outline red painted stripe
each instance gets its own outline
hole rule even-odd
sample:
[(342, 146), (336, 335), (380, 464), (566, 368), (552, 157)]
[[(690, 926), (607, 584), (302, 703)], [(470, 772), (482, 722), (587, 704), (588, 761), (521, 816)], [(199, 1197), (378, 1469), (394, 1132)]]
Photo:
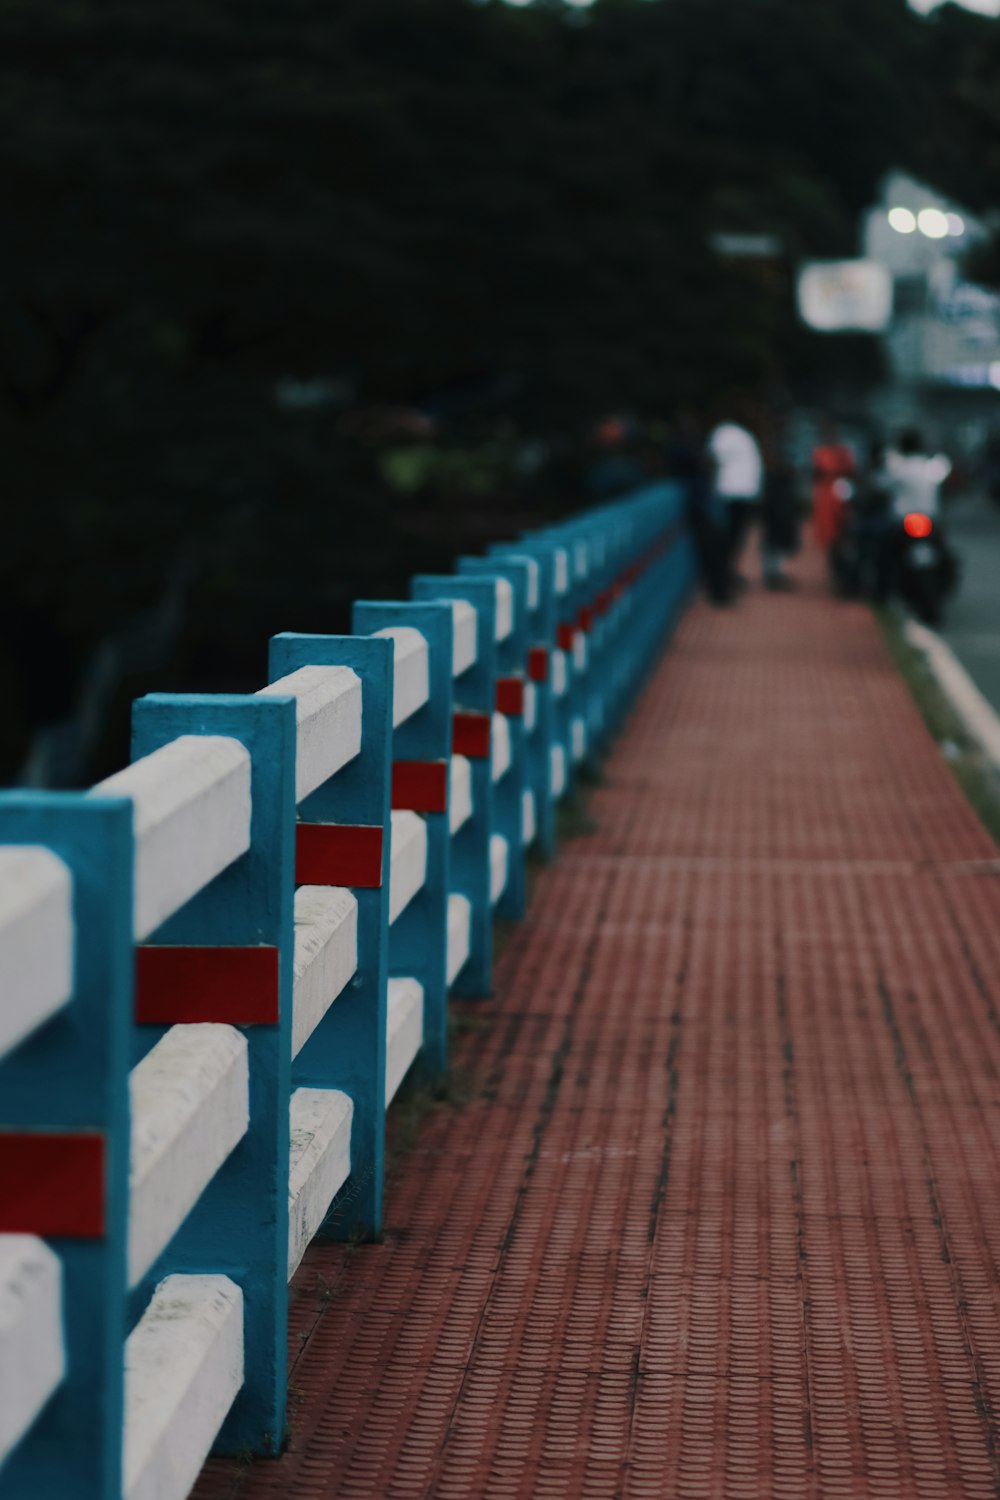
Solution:
[(608, 611), (612, 600), (612, 595), (610, 590), (604, 590), (599, 593), (595, 602), (595, 613), (602, 616)]
[(491, 720), (488, 714), (469, 712), (462, 712), (454, 714), (452, 747), (453, 753), (463, 755), (469, 758), (481, 759), (490, 757), (491, 741)]
[(571, 624), (559, 624), (557, 631), (557, 645), (559, 649), (565, 652), (571, 652), (573, 648), (574, 632), (574, 626)]
[(446, 761), (398, 761), (393, 764), (392, 775), (391, 806), (397, 810), (411, 810), (424, 813), (444, 813), (447, 809), (448, 785), (448, 769)]
[(496, 708), (499, 713), (511, 717), (519, 717), (523, 715), (524, 709), (524, 680), (520, 677), (513, 676), (497, 678), (496, 686)]
[(542, 684), (548, 680), (549, 672), (549, 654), (546, 647), (531, 647), (528, 654), (528, 675), (531, 681)]
[(580, 608), (578, 616), (578, 628), (584, 633), (588, 633), (592, 627), (593, 619), (593, 611), (590, 607), (584, 606)]
[(382, 826), (317, 824), (299, 823), (296, 832), (296, 883), (363, 888), (378, 888), (382, 886), (383, 832)]
[(225, 947), (147, 946), (136, 949), (136, 1021), (141, 1024), (171, 1024), (201, 1022), (216, 1022), (234, 1025), (277, 1024), (279, 1017), (278, 949), (273, 946)]
[(105, 1233), (105, 1191), (104, 1138), (93, 1132), (69, 1133), (0, 1131), (0, 1232), (32, 1234), (45, 1237), (99, 1238)]

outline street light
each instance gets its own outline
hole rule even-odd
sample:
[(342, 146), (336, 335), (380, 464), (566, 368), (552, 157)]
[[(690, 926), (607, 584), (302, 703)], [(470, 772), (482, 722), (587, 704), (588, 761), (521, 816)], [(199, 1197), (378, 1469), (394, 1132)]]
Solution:
[(948, 215), (936, 208), (926, 208), (921, 210), (917, 218), (917, 224), (921, 233), (932, 239), (940, 239), (946, 237), (949, 233)]
[(897, 206), (889, 210), (888, 219), (890, 226), (900, 234), (912, 234), (917, 228), (917, 220), (914, 214), (905, 207)]

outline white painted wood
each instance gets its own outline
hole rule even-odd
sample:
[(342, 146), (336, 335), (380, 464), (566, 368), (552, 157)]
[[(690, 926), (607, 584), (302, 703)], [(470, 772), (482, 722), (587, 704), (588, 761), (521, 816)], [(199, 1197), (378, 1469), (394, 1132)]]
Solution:
[(495, 616), (495, 639), (498, 643), (508, 638), (514, 629), (514, 595), (513, 586), (507, 578), (496, 577), (495, 582), (495, 595), (496, 599)]
[(526, 733), (531, 733), (535, 729), (537, 721), (537, 694), (536, 685), (530, 681), (526, 681), (524, 687), (523, 721)]
[(136, 940), (144, 939), (250, 847), (251, 767), (249, 751), (234, 738), (185, 734), (96, 785), (90, 794), (95, 797), (124, 796), (132, 798), (135, 841), (134, 926)]
[(573, 717), (570, 727), (571, 743), (571, 751), (574, 762), (581, 762), (586, 754), (587, 737), (585, 720), (581, 717)]
[(468, 959), (471, 939), (471, 903), (467, 897), (459, 893), (451, 893), (448, 898), (447, 919), (447, 954), (446, 971), (448, 985), (452, 983)]
[(396, 1093), (404, 1077), (420, 1050), (423, 1040), (424, 988), (414, 977), (402, 977), (388, 980), (388, 1000), (385, 1091), (387, 1108)]
[(567, 690), (568, 680), (567, 660), (566, 653), (558, 649), (553, 649), (551, 656), (551, 675), (553, 695), (558, 698), (564, 696)]
[(508, 841), (502, 834), (494, 833), (490, 839), (490, 890), (491, 904), (495, 905), (502, 895), (507, 883), (508, 875), (509, 849)]
[(555, 561), (555, 578), (554, 587), (556, 595), (565, 595), (569, 588), (569, 560), (567, 551), (562, 548), (557, 548), (554, 555)]
[(491, 778), (494, 783), (502, 779), (510, 767), (512, 755), (510, 723), (506, 716), (498, 713), (493, 713), (491, 725)]
[(478, 617), (475, 608), (467, 600), (451, 600), (453, 616), (453, 676), (458, 677), (476, 662), (478, 653)]
[(66, 1367), (63, 1337), (62, 1300), (62, 1269), (58, 1256), (41, 1240), (29, 1235), (0, 1234), (0, 1465), (28, 1430), (64, 1376)]
[(581, 631), (575, 631), (573, 639), (573, 664), (576, 672), (581, 673), (586, 670), (588, 659), (587, 636)]
[(399, 726), (428, 701), (430, 692), (429, 677), (429, 650), (426, 637), (412, 626), (393, 626), (373, 632), (376, 637), (394, 640), (393, 726)]
[(949, 645), (935, 632), (911, 619), (906, 619), (904, 632), (909, 643), (926, 654), (931, 669), (952, 706), (963, 722), (967, 732), (996, 768), (1000, 768), (1000, 719), (978, 688)]
[(242, 1289), (225, 1275), (173, 1275), (161, 1280), (144, 1314), (125, 1344), (125, 1420), (123, 1454), (123, 1500), (185, 1500), (244, 1381), (244, 1310)]
[(4, 1055), (56, 1013), (70, 998), (73, 983), (74, 927), (72, 907), (72, 875), (65, 863), (49, 849), (36, 846), (0, 846), (0, 1056)]
[(473, 806), (471, 763), (466, 757), (454, 754), (451, 758), (450, 771), (449, 807), (449, 828), (452, 836), (472, 817)]
[(426, 823), (417, 813), (410, 811), (392, 811), (391, 816), (391, 854), (390, 861), (389, 924), (393, 923), (424, 884), (427, 853), (427, 834)]
[(306, 885), (296, 889), (294, 900), (294, 963), (292, 1034), (291, 1042), (292, 1056), (297, 1054), (357, 969), (357, 898), (347, 889)]
[(561, 744), (554, 744), (551, 748), (551, 785), (553, 797), (557, 798), (562, 795), (566, 787), (566, 758), (564, 748)]
[(296, 801), (300, 802), (359, 754), (361, 745), (362, 695), (361, 680), (353, 670), (342, 666), (306, 665), (259, 690), (258, 697), (292, 696), (296, 701), (297, 730), (296, 745)]
[(174, 1025), (131, 1071), (129, 1082), (131, 1112), (128, 1265), (129, 1286), (135, 1286), (172, 1238), (217, 1171), (246, 1132), (249, 1118), (248, 1053), (246, 1038), (232, 1026), (214, 1023)]
[(526, 787), (522, 793), (522, 839), (525, 847), (529, 847), (536, 837), (536, 819), (535, 798), (532, 789)]
[(519, 554), (512, 554), (513, 560), (527, 564), (527, 608), (529, 612), (536, 610), (540, 603), (540, 577), (538, 561), (534, 558)]
[(290, 1280), (301, 1261), (306, 1249), (322, 1223), (336, 1194), (350, 1176), (353, 1100), (340, 1090), (299, 1088), (292, 1093), (290, 1101), (290, 1135), (288, 1276)]

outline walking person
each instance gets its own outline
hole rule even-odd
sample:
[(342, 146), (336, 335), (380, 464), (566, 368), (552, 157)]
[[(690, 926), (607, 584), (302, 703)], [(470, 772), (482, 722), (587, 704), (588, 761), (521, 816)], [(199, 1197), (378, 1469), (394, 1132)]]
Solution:
[(726, 570), (730, 589), (735, 590), (745, 585), (746, 581), (737, 571), (737, 565), (761, 495), (763, 479), (763, 461), (758, 443), (749, 428), (731, 420), (724, 420), (717, 424), (710, 433), (708, 443), (710, 453), (715, 465), (715, 492), (724, 507), (726, 534)]
[(701, 426), (693, 411), (684, 409), (675, 416), (666, 445), (665, 462), (667, 475), (683, 483), (686, 497), (686, 518), (695, 549), (702, 584), (711, 602), (718, 606), (727, 605), (731, 597), (728, 574), (728, 542), (725, 512), (715, 492), (713, 467), (707, 451)]
[(762, 506), (762, 550), (763, 580), (766, 588), (773, 590), (789, 590), (795, 586), (784, 567), (784, 560), (797, 551), (799, 522), (795, 470), (789, 443), (787, 421), (784, 414), (773, 414), (768, 422), (763, 441), (764, 475)]

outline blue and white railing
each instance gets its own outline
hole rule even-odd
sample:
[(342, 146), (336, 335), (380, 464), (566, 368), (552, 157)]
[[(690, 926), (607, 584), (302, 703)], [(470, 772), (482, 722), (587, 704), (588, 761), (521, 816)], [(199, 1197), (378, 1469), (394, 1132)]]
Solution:
[(270, 683), (254, 695), (152, 695), (134, 704), (132, 765), (85, 794), (3, 793), (0, 803), (0, 1498), (12, 1500), (183, 1500), (209, 1451), (276, 1453), (285, 1430), (287, 1283), (312, 1238), (375, 1237), (381, 1228), (386, 1107), (411, 1068), (434, 1080), (447, 1069), (448, 994), (487, 995), (492, 983), (492, 919), (523, 913), (527, 850), (552, 851), (555, 807), (584, 759), (607, 745), (691, 587), (692, 562), (677, 491), (664, 485), (461, 563), (455, 575), (414, 579), (411, 601), (357, 603), (350, 636), (279, 635), (270, 642)]

